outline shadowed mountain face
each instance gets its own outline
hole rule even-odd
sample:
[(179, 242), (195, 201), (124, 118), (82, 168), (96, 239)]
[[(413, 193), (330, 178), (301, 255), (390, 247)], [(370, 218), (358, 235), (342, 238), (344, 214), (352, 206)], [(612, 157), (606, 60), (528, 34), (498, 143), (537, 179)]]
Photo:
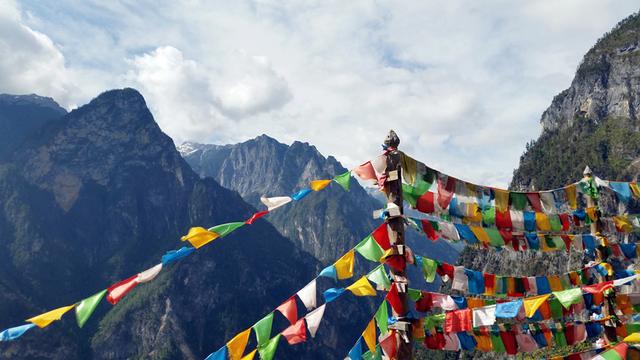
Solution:
[[(264, 207), (259, 200), (261, 195), (272, 196), (289, 195), (308, 186), (311, 180), (332, 178), (347, 171), (334, 157), (321, 155), (314, 146), (297, 141), (290, 145), (283, 144), (272, 138), (264, 135), (242, 143), (224, 146), (192, 143), (185, 143), (179, 147), (179, 151), (196, 172), (203, 176), (213, 177), (223, 186), (237, 191), (248, 202), (257, 207)], [(376, 227), (379, 221), (372, 219), (372, 212), (384, 206), (360, 186), (356, 180), (352, 178), (350, 191), (346, 191), (334, 183), (321, 192), (311, 194), (299, 202), (273, 212), (267, 219), (283, 234), (299, 244), (302, 249), (308, 252), (325, 264), (332, 262), (357, 243)], [(457, 252), (445, 242), (429, 242), (408, 230), (409, 244), (416, 252), (449, 261), (456, 260)]]
[[(178, 153), (171, 139), (159, 129), (140, 94), (132, 89), (107, 91), (89, 103), (55, 121), (43, 121), (36, 134), (25, 131), (26, 140), (0, 164), (0, 329), (18, 325), (27, 318), (58, 307), (71, 304), (158, 263), (163, 252), (183, 246), (178, 239), (192, 226), (206, 226), (245, 219), (256, 210), (236, 193), (222, 187), (212, 179), (200, 179)], [(167, 266), (155, 281), (141, 285), (115, 307), (103, 301), (84, 329), (77, 329), (72, 313), (44, 329), (33, 329), (18, 340), (0, 345), (0, 358), (41, 359), (114, 359), (137, 358), (170, 359), (201, 359), (269, 312), (314, 277), (320, 264), (262, 219), (251, 226), (210, 244), (177, 264)], [(298, 358), (329, 359), (342, 357), (362, 330), (348, 327), (360, 323), (364, 326), (370, 314), (355, 313), (347, 321), (342, 317), (354, 301), (347, 299), (329, 310), (316, 339), (294, 350), (281, 343), (278, 358)], [(0, 108), (0, 117), (12, 120), (12, 115)], [(282, 330), (282, 319), (277, 318), (275, 328)]]

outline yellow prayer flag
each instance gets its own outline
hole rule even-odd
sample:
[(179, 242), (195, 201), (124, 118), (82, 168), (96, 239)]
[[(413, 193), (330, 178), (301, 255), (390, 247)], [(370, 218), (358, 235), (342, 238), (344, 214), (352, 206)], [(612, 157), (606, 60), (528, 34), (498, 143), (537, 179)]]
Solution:
[(478, 240), (483, 244), (489, 245), (488, 244), (490, 243), (490, 239), (488, 235), (484, 229), (482, 227), (478, 226), (469, 226), (469, 227)]
[(47, 326), (54, 321), (60, 320), (63, 315), (67, 312), (75, 307), (75, 304), (68, 306), (59, 308), (31, 318), (25, 321), (30, 322), (41, 328), (43, 328)]
[(415, 185), (417, 178), (417, 161), (404, 153), (401, 152), (402, 158), (401, 157), (402, 175), (403, 179), (407, 184)]
[(314, 191), (319, 191), (325, 188), (330, 184), (332, 180), (314, 180), (310, 182), (310, 188)]
[(540, 212), (536, 212), (535, 215), (536, 220), (536, 224), (539, 230), (542, 231), (551, 231), (551, 225), (548, 216), (544, 213)]
[(500, 211), (502, 213), (508, 210), (509, 208), (509, 202), (510, 192), (506, 190), (497, 189), (493, 189), (495, 197), (495, 204), (496, 210)]
[(640, 341), (640, 333), (636, 332), (637, 333), (632, 333), (632, 334), (625, 337), (623, 341), (629, 343), (639, 343)]
[(376, 296), (376, 290), (372, 286), (366, 276), (363, 276), (345, 289), (351, 291), (354, 295), (359, 296)]
[(532, 297), (524, 298), (524, 305), (526, 317), (530, 318), (533, 317), (538, 308), (544, 304), (550, 296), (552, 294), (543, 295)]
[(556, 275), (552, 275), (547, 277), (550, 287), (551, 290), (555, 292), (564, 290), (560, 277)]
[(371, 353), (375, 354), (376, 352), (376, 332), (375, 323), (373, 319), (372, 319), (365, 330), (362, 334), (362, 336)]
[(241, 360), (253, 360), (257, 351), (257, 349), (255, 349), (247, 355), (242, 358)]
[(354, 266), (355, 254), (354, 250), (352, 249), (335, 262), (334, 265), (335, 266), (338, 279), (344, 279), (351, 278), (353, 275)]
[(189, 230), (189, 233), (181, 238), (182, 241), (189, 241), (195, 248), (199, 248), (219, 237), (219, 234), (201, 227), (194, 227)]
[(632, 182), (634, 183), (629, 183), (629, 186), (631, 190), (634, 197), (639, 198), (640, 198), (640, 188), (636, 182)]
[(564, 188), (566, 195), (570, 208), (575, 210), (577, 207), (577, 197), (576, 186), (577, 185), (573, 184)]
[(613, 218), (615, 225), (615, 226), (618, 230), (623, 232), (626, 233), (630, 233), (633, 229), (631, 222), (629, 220), (626, 216), (614, 216)]
[(597, 209), (594, 207), (590, 207), (586, 209), (587, 214), (590, 220), (593, 222), (597, 221), (598, 217), (597, 216)]
[(251, 333), (252, 328), (249, 328), (244, 331), (238, 334), (233, 338), (226, 344), (228, 351), (229, 358), (232, 360), (241, 360)]

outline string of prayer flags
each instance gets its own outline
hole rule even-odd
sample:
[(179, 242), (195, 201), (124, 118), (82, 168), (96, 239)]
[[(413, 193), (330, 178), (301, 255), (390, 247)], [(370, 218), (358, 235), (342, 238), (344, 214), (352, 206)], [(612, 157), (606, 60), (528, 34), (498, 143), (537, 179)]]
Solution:
[(258, 346), (258, 351), (261, 360), (272, 360), (274, 357), (281, 337), (280, 333), (266, 343)]
[(30, 318), (25, 321), (30, 322), (40, 328), (44, 328), (50, 324), (54, 321), (60, 320), (63, 315), (67, 312), (74, 308), (77, 305), (73, 305), (67, 306), (55, 309), (37, 316)]
[(88, 298), (84, 299), (78, 303), (75, 309), (77, 323), (80, 328), (82, 328), (94, 311), (99, 303), (106, 294), (107, 290), (106, 289), (93, 295)]
[(228, 342), (227, 342), (226, 346), (228, 350), (228, 355), (231, 360), (241, 360), (242, 358), (251, 334), (251, 328), (248, 328), (237, 335)]
[(36, 326), (37, 325), (31, 324), (26, 324), (19, 326), (10, 328), (0, 332), (0, 341), (9, 341), (14, 340), (20, 337), (29, 330)]
[(315, 338), (316, 333), (322, 320), (326, 305), (325, 303), (314, 310), (305, 315), (305, 320), (307, 324), (307, 328), (312, 338)]
[(107, 297), (107, 301), (113, 305), (117, 304), (124, 297), (139, 284), (138, 281), (138, 274), (133, 276), (116, 283), (110, 286), (107, 290), (108, 293)]

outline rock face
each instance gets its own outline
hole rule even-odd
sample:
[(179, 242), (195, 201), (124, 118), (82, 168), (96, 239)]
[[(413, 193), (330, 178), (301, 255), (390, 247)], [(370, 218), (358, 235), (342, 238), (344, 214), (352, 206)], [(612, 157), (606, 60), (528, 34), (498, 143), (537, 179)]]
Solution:
[[(242, 143), (224, 146), (192, 143), (184, 143), (178, 149), (194, 170), (202, 176), (211, 176), (223, 186), (237, 191), (248, 202), (257, 207), (264, 208), (259, 199), (261, 195), (272, 196), (289, 195), (308, 186), (309, 181), (317, 179), (330, 179), (347, 171), (333, 156), (324, 157), (314, 146), (297, 141), (290, 145), (283, 144), (268, 136), (264, 135)], [(384, 206), (352, 178), (350, 191), (344, 191), (337, 183), (320, 192), (311, 194), (304, 200), (273, 212), (268, 219), (282, 234), (299, 243), (300, 247), (325, 264), (331, 263), (373, 230), (381, 221), (372, 219), (372, 212)], [(443, 241), (431, 243), (407, 229), (410, 238), (409, 245), (420, 254), (426, 254), (442, 260), (455, 261), (458, 252)]]
[(637, 159), (640, 155), (640, 121), (638, 113), (640, 106), (640, 15), (635, 14), (620, 22), (612, 31), (603, 36), (585, 56), (570, 87), (555, 97), (551, 105), (543, 114), (541, 120), (543, 132), (539, 139), (529, 144), (521, 159), (519, 168), (514, 171), (511, 187), (521, 189), (534, 187), (538, 189), (554, 188), (579, 179), (585, 166), (589, 165), (595, 174), (602, 178), (632, 180), (639, 172)]
[[(256, 210), (234, 192), (223, 188), (211, 178), (200, 179), (178, 153), (172, 140), (159, 129), (139, 92), (131, 89), (107, 91), (89, 103), (55, 121), (48, 121), (0, 163), (0, 329), (21, 324), (25, 318), (75, 302), (157, 263), (165, 251), (180, 247), (179, 237), (195, 225), (207, 226), (247, 218)], [(301, 251), (267, 222), (260, 220), (249, 229), (243, 229), (202, 249), (179, 263), (166, 267), (156, 281), (142, 285), (113, 308), (104, 301), (84, 328), (78, 330), (72, 314), (44, 329), (33, 329), (19, 340), (0, 345), (0, 358), (41, 359), (118, 359), (139, 358), (162, 359), (202, 359), (238, 332), (249, 327), (313, 278), (319, 265), (314, 258)], [(337, 307), (330, 309), (316, 340), (294, 350), (282, 344), (279, 358), (299, 358), (302, 350), (311, 359), (330, 359), (342, 357), (362, 330), (352, 324), (365, 324), (370, 314), (355, 313), (348, 322), (336, 312)], [(354, 309), (347, 298), (339, 308)], [(278, 318), (273, 328), (281, 330), (283, 319)], [(11, 113), (2, 112), (2, 116), (11, 119)]]

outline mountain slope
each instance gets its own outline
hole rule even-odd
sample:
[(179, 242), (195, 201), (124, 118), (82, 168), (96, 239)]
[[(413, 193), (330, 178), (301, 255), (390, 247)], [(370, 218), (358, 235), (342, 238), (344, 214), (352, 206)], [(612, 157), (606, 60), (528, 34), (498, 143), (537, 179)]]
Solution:
[[(311, 180), (332, 178), (347, 171), (334, 157), (321, 155), (314, 146), (297, 141), (288, 146), (264, 134), (254, 139), (238, 144), (220, 146), (191, 143), (182, 144), (179, 148), (182, 155), (198, 174), (215, 178), (222, 186), (238, 191), (245, 200), (257, 207), (264, 207), (259, 200), (262, 195), (271, 196), (288, 195), (307, 187)], [(324, 263), (332, 262), (373, 230), (379, 221), (372, 219), (372, 212), (382, 207), (381, 203), (368, 194), (356, 181), (352, 179), (350, 191), (345, 191), (336, 184), (320, 192), (311, 194), (299, 203), (294, 203), (271, 214), (268, 219), (282, 234), (299, 243), (300, 247)], [(411, 247), (419, 253), (450, 261), (457, 259), (457, 252), (444, 242), (431, 243), (408, 230)]]
[[(179, 155), (171, 139), (159, 129), (140, 94), (132, 89), (108, 91), (58, 121), (46, 123), (0, 166), (0, 320), (3, 328), (19, 324), (24, 318), (82, 299), (117, 281), (154, 265), (165, 251), (182, 246), (178, 240), (191, 226), (216, 224), (248, 218), (255, 210), (235, 193), (224, 188), (211, 179), (200, 179)], [(167, 267), (156, 281), (141, 286), (101, 318), (111, 306), (103, 302), (85, 328), (77, 329), (72, 314), (43, 330), (34, 329), (19, 340), (0, 346), (0, 357), (32, 359), (120, 359), (125, 358), (190, 359), (203, 358), (235, 333), (249, 326), (313, 278), (319, 265), (266, 222), (259, 221), (249, 229), (241, 230), (204, 248), (175, 266)], [(310, 345), (312, 349), (327, 349), (316, 358), (332, 358), (352, 340), (336, 336), (339, 328), (326, 327), (324, 336)], [(330, 315), (326, 323), (339, 323), (335, 315)], [(356, 321), (367, 314), (353, 314)]]
[(18, 95), (0, 94), (0, 159), (1, 159), (20, 145), (25, 138), (51, 120), (59, 119), (66, 114), (66, 110), (60, 107), (53, 99), (38, 96), (33, 94), (29, 95)]
[(543, 133), (540, 138), (528, 145), (520, 160), (520, 165), (514, 172), (511, 187), (525, 189), (534, 186), (538, 189), (555, 188), (580, 179), (585, 166), (589, 165), (597, 176), (609, 179), (632, 180), (640, 168), (636, 160), (640, 157), (640, 14), (635, 14), (620, 22), (611, 32), (602, 37), (585, 55), (569, 88), (557, 95), (542, 116)]

